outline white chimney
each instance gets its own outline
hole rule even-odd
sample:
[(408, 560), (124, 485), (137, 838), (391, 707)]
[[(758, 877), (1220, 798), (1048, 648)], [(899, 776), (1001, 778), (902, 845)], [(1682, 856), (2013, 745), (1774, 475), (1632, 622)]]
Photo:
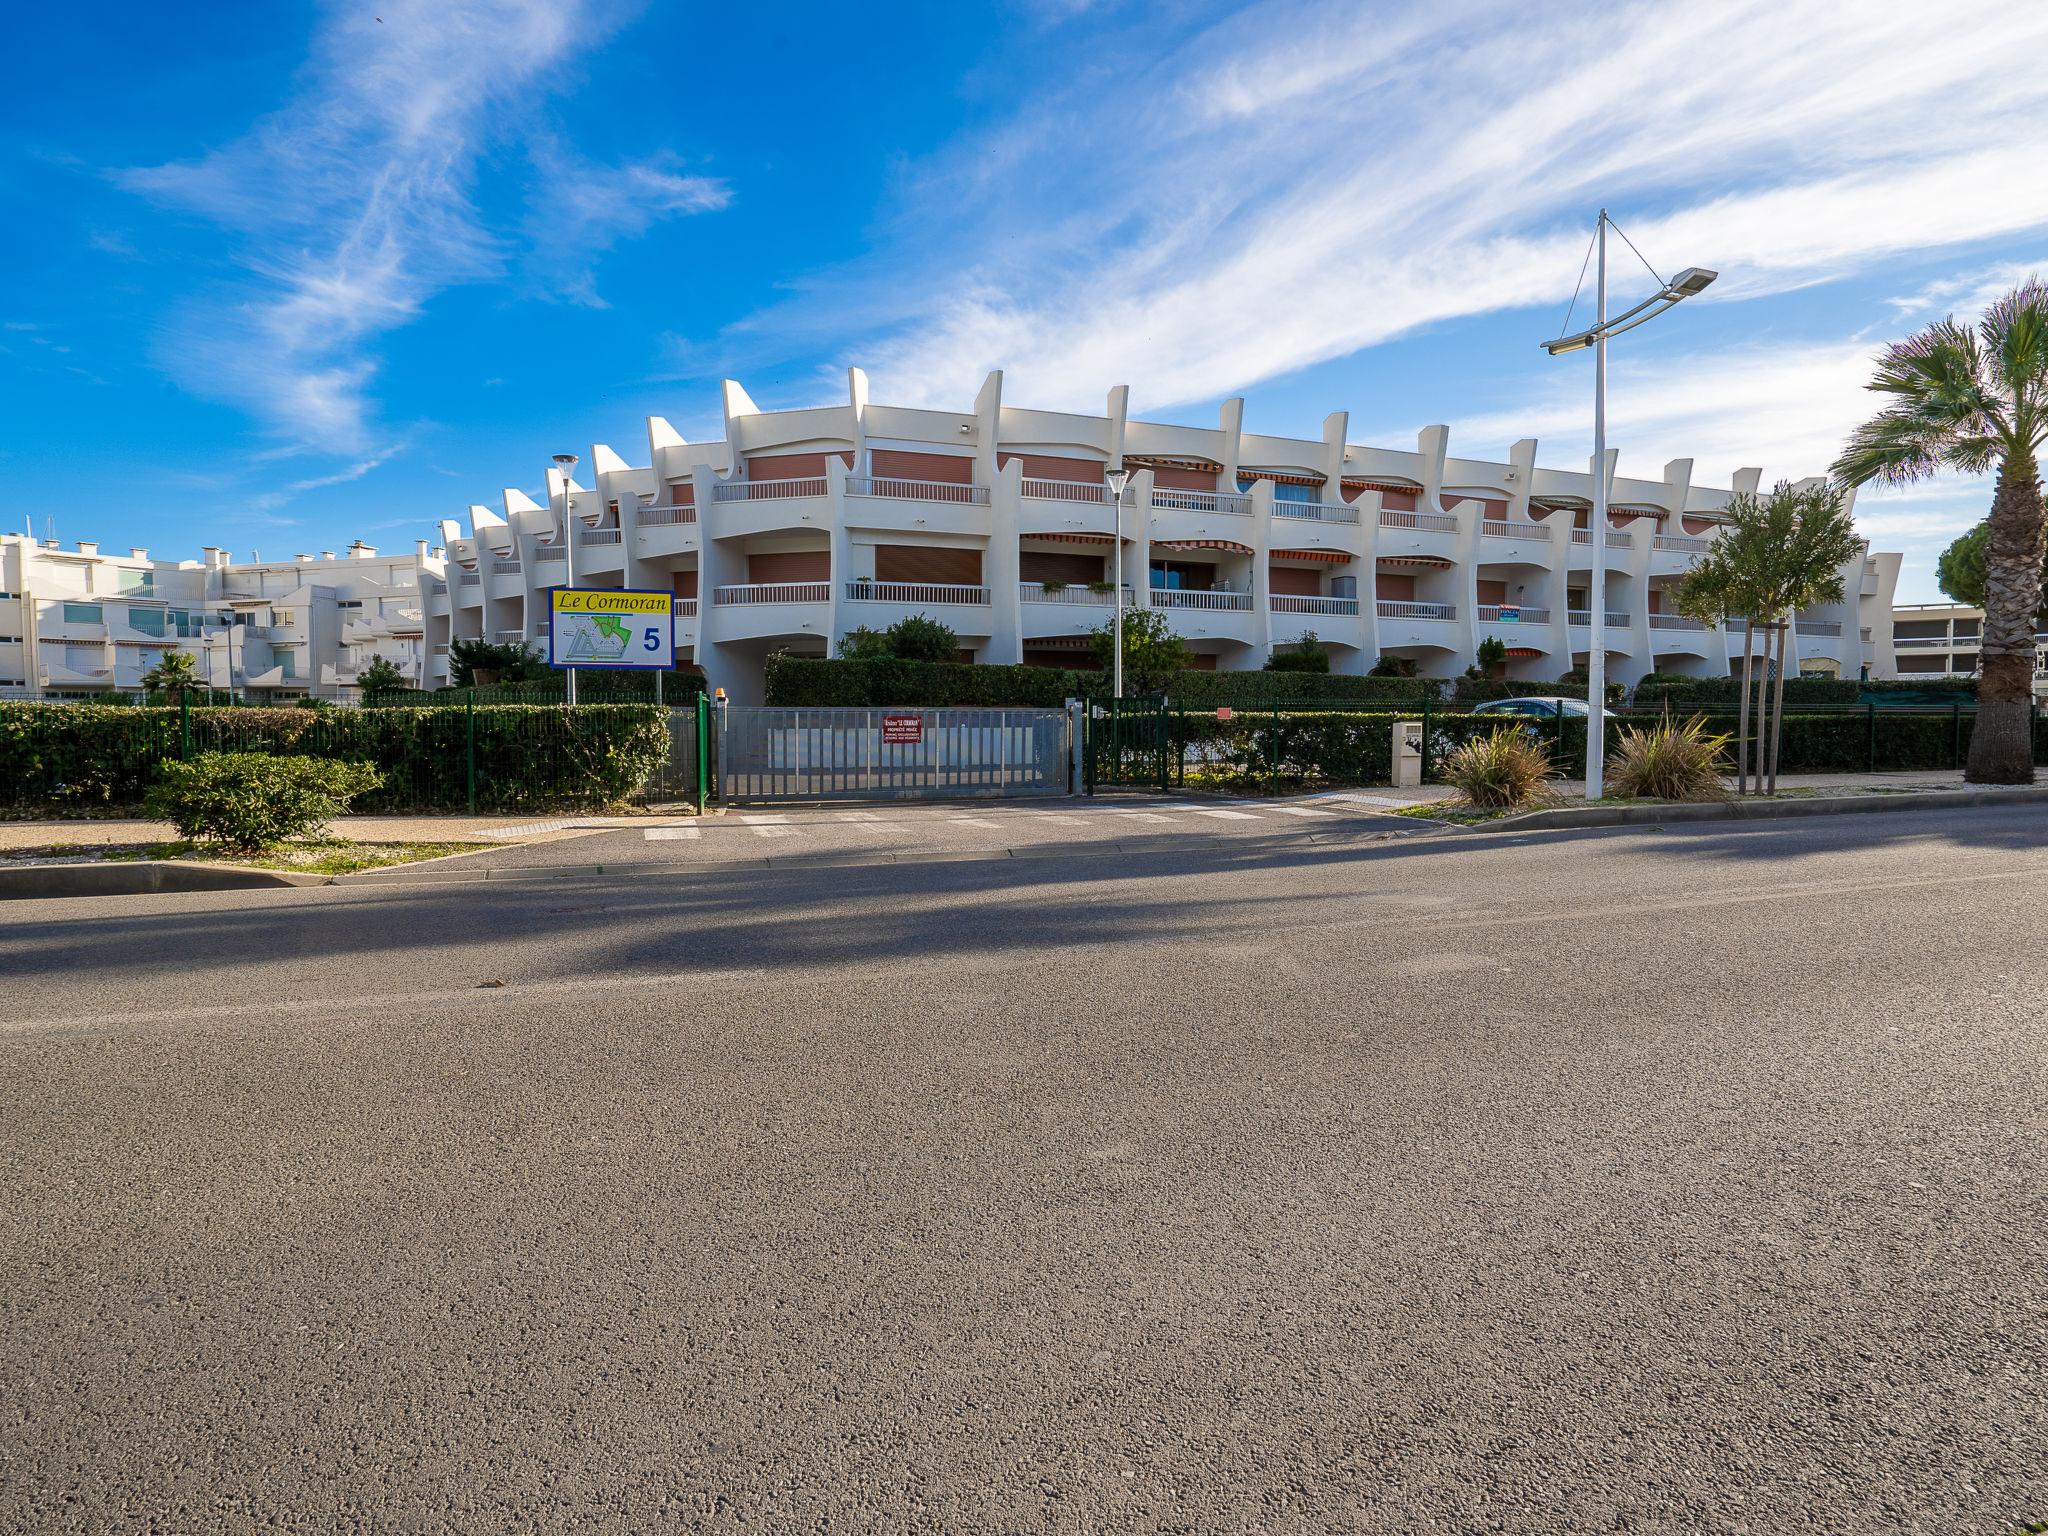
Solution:
[(351, 542), (348, 553), (355, 558), (370, 558), (375, 556), (377, 552), (375, 548), (369, 545), (364, 541), (358, 539)]
[(142, 548), (137, 548), (131, 547), (129, 554), (130, 558), (141, 560), (147, 559), (147, 550)]
[(424, 560), (428, 554), (428, 543), (424, 538), (416, 540), (416, 558)]
[(309, 553), (299, 553), (294, 555), (294, 561), (302, 563), (310, 563), (314, 557)]
[(97, 555), (99, 547), (97, 541), (88, 541), (80, 540), (77, 546), (78, 553), (82, 555)]
[(321, 559), (327, 561), (333, 561), (336, 557), (335, 552), (330, 550), (322, 550), (320, 554)]

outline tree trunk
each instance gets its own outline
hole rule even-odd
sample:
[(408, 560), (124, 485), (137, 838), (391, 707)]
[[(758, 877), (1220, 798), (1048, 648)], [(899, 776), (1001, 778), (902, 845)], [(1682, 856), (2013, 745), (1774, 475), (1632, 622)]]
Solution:
[(2001, 465), (1988, 526), (1986, 546), (1985, 603), (1977, 709), (1965, 777), (1971, 783), (2031, 783), (2035, 778), (2031, 732), (2036, 615), (2040, 604), (2044, 533), (2044, 510), (2038, 466), (2030, 453), (2009, 455)]
[(1749, 793), (1749, 767), (1751, 759), (1751, 693), (1754, 675), (1754, 661), (1756, 630), (1756, 618), (1752, 616), (1745, 619), (1745, 647), (1739, 708), (1739, 724), (1737, 740), (1738, 770), (1738, 794)]
[[(1769, 794), (1775, 795), (1778, 785), (1778, 773), (1782, 736), (1782, 721), (1788, 642), (1793, 636), (1793, 617), (1788, 613), (1781, 621), (1777, 634), (1777, 664), (1772, 715), (1772, 728), (1769, 744)], [(1796, 643), (1791, 648), (1795, 661), (1797, 653)]]

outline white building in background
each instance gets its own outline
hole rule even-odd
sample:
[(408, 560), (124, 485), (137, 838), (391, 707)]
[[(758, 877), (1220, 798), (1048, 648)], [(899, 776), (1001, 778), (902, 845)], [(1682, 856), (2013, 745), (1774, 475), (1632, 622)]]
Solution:
[(87, 540), (66, 551), (54, 541), (0, 535), (0, 697), (77, 697), (137, 691), (146, 672), (170, 649), (193, 653), (202, 684), (255, 699), (288, 700), (309, 695), (338, 700), (355, 698), (355, 677), (373, 656), (384, 656), (415, 682), (422, 674), (422, 622), (417, 583), (425, 545), (404, 556), (383, 556), (359, 541), (342, 558), (329, 551), (276, 562), (234, 563), (225, 550), (208, 547), (199, 561), (154, 561), (143, 548), (112, 556)]
[[(1724, 675), (1741, 656), (1741, 631), (1705, 627), (1675, 612), (1674, 587), (1715, 534), (1730, 494), (1759, 485), (1761, 470), (1740, 470), (1730, 490), (1694, 485), (1691, 460), (1672, 460), (1654, 480), (1618, 476), (1609, 453), (1611, 526), (1605, 592), (1590, 592), (1590, 473), (1537, 468), (1535, 440), (1517, 442), (1506, 462), (1452, 457), (1447, 427), (1425, 428), (1411, 452), (1348, 442), (1346, 413), (1329, 415), (1317, 441), (1246, 433), (1238, 399), (1208, 428), (1129, 419), (1122, 386), (1096, 416), (1006, 406), (1000, 373), (990, 374), (972, 408), (958, 413), (877, 405), (854, 368), (845, 405), (768, 413), (727, 380), (722, 442), (689, 444), (661, 417), (647, 420), (647, 464), (636, 467), (602, 444), (584, 453), (572, 479), (549, 467), (544, 504), (516, 490), (441, 526), (443, 545), (421, 565), (428, 684), (445, 680), (449, 644), (465, 637), (545, 643), (547, 589), (568, 579), (567, 519), (577, 519), (573, 571), (578, 585), (659, 588), (678, 595), (677, 647), (741, 703), (759, 699), (764, 658), (774, 650), (827, 656), (848, 631), (926, 613), (954, 629), (966, 659), (1085, 666), (1088, 632), (1105, 623), (1116, 523), (1103, 472), (1119, 462), (1135, 472), (1121, 517), (1127, 602), (1163, 612), (1205, 668), (1251, 669), (1312, 633), (1331, 649), (1334, 671), (1364, 674), (1381, 655), (1411, 658), (1424, 676), (1458, 675), (1489, 636), (1506, 644), (1511, 677), (1546, 680), (1584, 664), (1595, 600), (1608, 613), (1610, 668), (1623, 683), (1653, 671)], [(1798, 616), (1797, 645), (1802, 672), (1889, 677), (1892, 598), (1900, 556), (1863, 553), (1844, 571), (1845, 600)]]
[[(1984, 613), (1982, 608), (1952, 602), (1898, 605), (1892, 615), (1897, 677), (1901, 679), (1974, 676), (1979, 669)], [(2035, 693), (2048, 693), (2048, 632), (2036, 635)]]

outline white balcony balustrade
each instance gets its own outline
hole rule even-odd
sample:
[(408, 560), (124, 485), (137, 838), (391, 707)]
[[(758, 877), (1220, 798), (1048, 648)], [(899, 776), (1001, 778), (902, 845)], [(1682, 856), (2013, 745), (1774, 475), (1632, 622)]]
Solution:
[(1550, 620), (1550, 613), (1548, 609), (1511, 605), (1479, 605), (1475, 611), (1480, 622), (1496, 623), (1547, 624)]
[(1653, 548), (1658, 551), (1692, 553), (1703, 553), (1711, 547), (1711, 540), (1704, 537), (1685, 535), (1658, 534), (1654, 536)]
[[(1021, 484), (1021, 494), (1028, 498), (1065, 501), (1107, 506), (1109, 500), (1107, 486), (1097, 483), (1079, 482), (1031, 477), (1025, 477)], [(1125, 505), (1131, 504), (1131, 493), (1126, 490)]]
[(1449, 532), (1457, 532), (1457, 518), (1448, 514), (1403, 511), (1382, 509), (1379, 515), (1380, 526), (1392, 528), (1431, 530)]
[(1251, 497), (1245, 494), (1155, 487), (1150, 494), (1151, 506), (1156, 509), (1248, 516), (1252, 509)]
[(469, 587), (481, 585), (482, 575), (474, 571), (464, 571), (459, 573), (458, 584), (462, 587)]
[(819, 497), (826, 495), (827, 483), (824, 476), (763, 481), (740, 481), (720, 483), (713, 486), (713, 499), (718, 502), (738, 502)]
[(1819, 620), (1800, 618), (1796, 620), (1796, 631), (1800, 636), (1837, 637), (1841, 635), (1843, 626), (1839, 621)]
[[(1071, 584), (1052, 586), (1037, 582), (1020, 582), (1020, 602), (1109, 607), (1115, 604), (1115, 591), (1107, 587), (1097, 590), (1085, 584)], [(1126, 586), (1124, 590), (1126, 605), (1132, 605), (1133, 588)]]
[(1276, 613), (1356, 616), (1359, 612), (1358, 599), (1318, 596), (1276, 594), (1269, 597), (1269, 608)]
[(555, 548), (544, 548), (535, 550), (533, 558), (536, 565), (548, 563), (566, 563), (567, 555), (565, 549)]
[(1505, 539), (1514, 538), (1547, 541), (1552, 537), (1549, 525), (1536, 523), (1519, 523), (1503, 520), (1483, 520), (1482, 525), (1482, 536)]
[(1279, 518), (1349, 524), (1358, 524), (1359, 514), (1356, 506), (1340, 503), (1314, 502), (1285, 502), (1275, 500), (1272, 509), (1273, 517)]
[(1701, 621), (1681, 614), (1653, 613), (1648, 616), (1651, 629), (1694, 631), (1704, 631), (1707, 626)]
[(1378, 614), (1381, 618), (1439, 621), (1456, 621), (1456, 605), (1398, 600), (1377, 600), (1376, 606)]
[(830, 583), (826, 581), (728, 585), (713, 589), (713, 606), (739, 606), (760, 604), (826, 602), (830, 600)]
[(580, 535), (577, 542), (586, 546), (614, 546), (622, 543), (622, 530), (614, 528), (588, 530)]
[(939, 504), (988, 505), (990, 497), (988, 486), (890, 477), (855, 476), (847, 479), (847, 495), (871, 498), (889, 498)]
[(694, 597), (678, 597), (673, 600), (673, 614), (678, 617), (689, 618), (697, 618), (699, 607), (699, 600)]
[[(1610, 529), (1603, 545), (1608, 548), (1631, 548), (1633, 543), (1632, 534), (1622, 530)], [(1572, 533), (1573, 544), (1590, 545), (1592, 541), (1591, 529), (1574, 529)]]
[(898, 582), (855, 579), (846, 583), (846, 595), (850, 600), (914, 604), (953, 605), (987, 605), (990, 601), (990, 590), (987, 586)]
[(1223, 611), (1249, 611), (1252, 606), (1252, 594), (1163, 588), (1153, 588), (1150, 592), (1152, 607), (1159, 608)]
[(501, 557), (492, 559), (491, 570), (493, 574), (519, 574), (522, 570), (522, 562), (516, 558), (505, 558)]
[[(1605, 616), (1605, 629), (1629, 629), (1631, 620), (1626, 613), (1609, 611)], [(1569, 610), (1568, 621), (1571, 626), (1590, 628), (1592, 616), (1590, 610)]]
[(639, 524), (644, 527), (684, 524), (693, 524), (697, 522), (695, 506), (648, 506), (640, 509), (637, 515)]

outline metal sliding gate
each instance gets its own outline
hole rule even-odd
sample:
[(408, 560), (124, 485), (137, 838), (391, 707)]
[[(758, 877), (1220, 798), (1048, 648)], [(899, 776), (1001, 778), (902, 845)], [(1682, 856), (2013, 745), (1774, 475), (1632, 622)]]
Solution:
[(722, 798), (743, 802), (1066, 794), (1070, 792), (1070, 720), (1064, 710), (918, 709), (728, 707), (718, 731), (717, 769)]

